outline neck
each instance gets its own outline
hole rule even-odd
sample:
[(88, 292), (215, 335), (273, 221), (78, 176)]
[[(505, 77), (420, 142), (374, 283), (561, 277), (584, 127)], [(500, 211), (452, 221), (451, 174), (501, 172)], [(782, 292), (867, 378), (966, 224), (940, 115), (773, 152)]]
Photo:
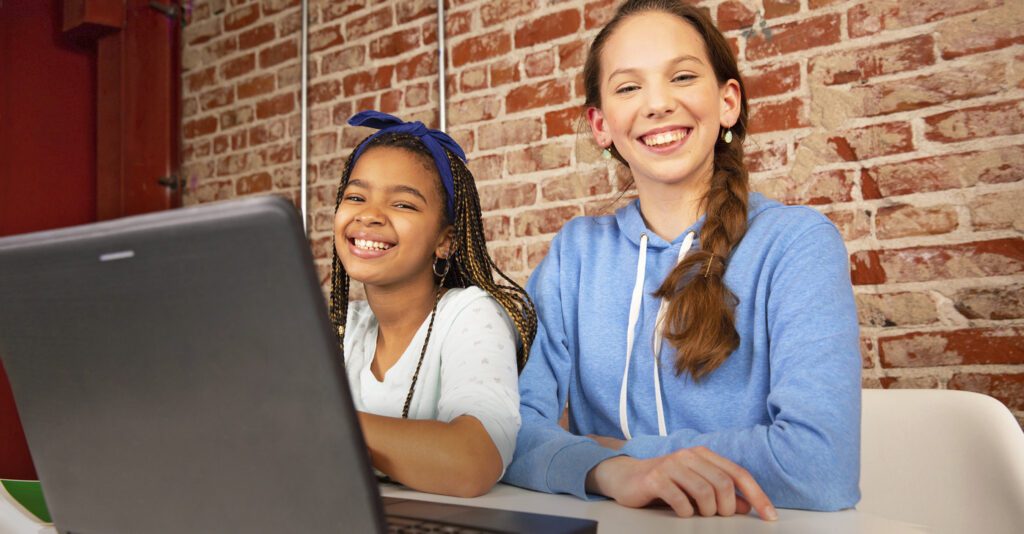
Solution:
[(383, 340), (407, 338), (414, 334), (432, 309), (435, 301), (437, 289), (431, 276), (428, 283), (409, 284), (398, 287), (365, 286), (365, 290), (368, 303), (379, 324), (379, 335)]
[(641, 214), (648, 228), (664, 240), (670, 242), (695, 223), (702, 213), (702, 201), (707, 192), (710, 176), (702, 180), (690, 180), (680, 183), (669, 184), (636, 178)]

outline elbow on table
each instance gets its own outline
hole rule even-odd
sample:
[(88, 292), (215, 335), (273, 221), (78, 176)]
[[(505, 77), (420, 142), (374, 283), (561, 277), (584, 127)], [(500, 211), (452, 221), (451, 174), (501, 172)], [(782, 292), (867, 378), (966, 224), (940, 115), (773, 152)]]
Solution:
[(781, 488), (776, 491), (776, 495), (768, 495), (778, 507), (828, 512), (837, 511), (854, 507), (860, 501), (859, 478), (859, 464), (844, 468), (828, 462), (824, 462), (816, 468), (801, 469)]
[(482, 496), (489, 492), (499, 480), (496, 476), (491, 476), (485, 473), (475, 472), (477, 473), (464, 473), (454, 477), (449, 487), (448, 493), (452, 496), (464, 498), (470, 498)]

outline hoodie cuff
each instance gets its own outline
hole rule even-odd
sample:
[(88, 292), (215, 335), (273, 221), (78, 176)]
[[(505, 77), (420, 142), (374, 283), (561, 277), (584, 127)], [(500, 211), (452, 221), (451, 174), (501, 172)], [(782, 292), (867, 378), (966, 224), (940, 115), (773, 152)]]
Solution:
[(593, 441), (587, 440), (563, 448), (552, 457), (549, 467), (546, 482), (551, 493), (568, 493), (588, 501), (602, 496), (588, 494), (585, 487), (586, 477), (590, 470), (603, 461), (610, 458), (623, 455), (623, 453), (615, 451), (602, 447)]

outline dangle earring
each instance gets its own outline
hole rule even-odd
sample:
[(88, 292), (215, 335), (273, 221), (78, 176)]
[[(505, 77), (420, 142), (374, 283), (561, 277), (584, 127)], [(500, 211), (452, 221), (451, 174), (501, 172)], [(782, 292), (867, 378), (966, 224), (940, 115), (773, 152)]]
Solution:
[(612, 159), (612, 154), (609, 148), (605, 148), (602, 152), (601, 155), (603, 159), (608, 160)]
[[(442, 285), (450, 269), (451, 262), (446, 258), (435, 257), (432, 267), (433, 272), (441, 281)], [(439, 269), (438, 264), (440, 261), (444, 261), (444, 266), (443, 271)]]
[(722, 137), (723, 141), (727, 144), (730, 144), (733, 139), (733, 135), (731, 131), (731, 128), (728, 128)]

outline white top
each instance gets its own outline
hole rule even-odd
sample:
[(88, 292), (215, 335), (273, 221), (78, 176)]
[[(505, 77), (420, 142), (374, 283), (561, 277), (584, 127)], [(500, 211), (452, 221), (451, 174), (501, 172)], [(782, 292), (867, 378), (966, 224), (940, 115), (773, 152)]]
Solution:
[[(520, 421), (515, 329), (503, 308), (481, 288), (472, 287), (448, 289), (438, 304), (433, 329), (420, 371), (409, 412), (409, 419), (431, 419), (448, 422), (462, 415), (471, 415), (480, 421), (500, 453), (505, 468), (511, 462)], [(429, 314), (399, 359), (379, 382), (371, 371), (378, 334), (378, 323), (366, 301), (354, 301), (349, 304), (344, 346), (346, 371), (357, 410), (392, 417), (400, 417), (423, 345), (429, 321)]]

